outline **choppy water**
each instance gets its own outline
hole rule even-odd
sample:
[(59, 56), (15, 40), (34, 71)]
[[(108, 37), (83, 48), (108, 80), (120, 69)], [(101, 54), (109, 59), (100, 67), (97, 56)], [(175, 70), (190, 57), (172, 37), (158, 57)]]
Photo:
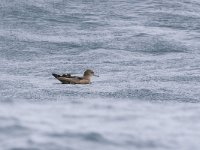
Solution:
[[(0, 0), (0, 149), (5, 150), (98, 150), (132, 150), (167, 149), (196, 150), (200, 149), (200, 56), (200, 0), (176, 0), (172, 1), (152, 0), (123, 0), (119, 1), (109, 0), (76, 0), (72, 1), (58, 0)], [(81, 74), (87, 68), (93, 69), (101, 77), (93, 79), (93, 83), (89, 85), (62, 85), (51, 76), (51, 72), (60, 73), (72, 73)]]

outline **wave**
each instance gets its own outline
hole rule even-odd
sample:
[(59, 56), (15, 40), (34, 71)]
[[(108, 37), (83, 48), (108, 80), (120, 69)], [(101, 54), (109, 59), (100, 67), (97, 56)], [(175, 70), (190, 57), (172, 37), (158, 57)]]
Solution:
[(102, 134), (94, 132), (79, 133), (71, 132), (66, 132), (62, 133), (50, 133), (46, 135), (54, 138), (72, 138), (79, 139), (89, 142), (93, 142), (105, 144), (113, 144), (113, 142), (105, 138)]

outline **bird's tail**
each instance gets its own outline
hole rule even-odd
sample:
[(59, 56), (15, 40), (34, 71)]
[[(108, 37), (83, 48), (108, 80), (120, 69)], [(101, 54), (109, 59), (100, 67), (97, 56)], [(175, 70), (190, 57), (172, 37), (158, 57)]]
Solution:
[(53, 75), (55, 78), (62, 77), (60, 75), (52, 73), (52, 77)]

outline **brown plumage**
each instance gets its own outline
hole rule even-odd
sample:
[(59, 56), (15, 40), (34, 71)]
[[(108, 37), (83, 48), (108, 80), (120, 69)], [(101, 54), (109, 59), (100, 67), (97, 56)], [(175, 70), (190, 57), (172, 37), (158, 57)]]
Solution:
[(90, 81), (92, 76), (96, 76), (92, 70), (89, 69), (85, 71), (82, 77), (75, 76), (71, 76), (71, 74), (67, 74), (66, 76), (66, 74), (60, 75), (56, 74), (52, 74), (55, 78), (59, 80), (62, 84), (89, 84), (92, 82)]

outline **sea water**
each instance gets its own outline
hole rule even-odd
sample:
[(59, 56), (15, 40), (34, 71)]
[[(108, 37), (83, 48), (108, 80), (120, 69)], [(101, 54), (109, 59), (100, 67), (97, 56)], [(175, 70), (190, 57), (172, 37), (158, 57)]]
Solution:
[[(169, 150), (200, 150), (200, 41), (200, 0), (176, 0), (172, 1), (154, 0), (106, 0), (0, 0), (0, 150), (7, 150), (141, 150)], [(92, 84), (86, 85), (63, 85), (53, 78), (52, 73), (72, 73), (80, 76), (88, 67), (101, 77), (92, 77)]]

